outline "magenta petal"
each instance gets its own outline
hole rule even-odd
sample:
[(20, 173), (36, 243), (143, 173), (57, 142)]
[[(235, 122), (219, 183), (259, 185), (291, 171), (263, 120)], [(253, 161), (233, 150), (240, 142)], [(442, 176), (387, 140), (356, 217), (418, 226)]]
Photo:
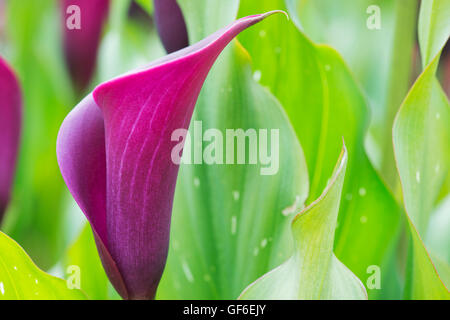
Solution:
[(0, 222), (2, 218), (7, 205), (9, 201), (10, 193), (13, 181), (16, 163), (20, 137), (21, 123), (21, 111), (22, 105), (20, 88), (16, 77), (4, 60), (0, 56)]
[(240, 32), (271, 14), (271, 13), (241, 19), (198, 43), (161, 59), (145, 70), (122, 76), (100, 85), (69, 114), (62, 126), (57, 141), (57, 155), (62, 174), (71, 192), (90, 222), (94, 230), (103, 265), (112, 283), (124, 298), (137, 299), (150, 299), (154, 296), (164, 268), (168, 249), (171, 212), (178, 167), (171, 159), (171, 152), (176, 143), (170, 140), (175, 129), (188, 128), (195, 104), (204, 81), (215, 60), (227, 44)]
[(164, 47), (168, 53), (171, 53), (181, 49), (187, 47), (189, 43), (187, 30), (184, 18), (181, 9), (175, 0), (154, 0), (154, 12), (155, 22), (159, 35)]
[(106, 174), (104, 126), (103, 116), (101, 111), (95, 103), (91, 95), (89, 95), (72, 110), (66, 118), (60, 129), (57, 142), (57, 155), (61, 171), (66, 180), (67, 185), (81, 209), (86, 215), (91, 224), (95, 227), (95, 231), (102, 240), (106, 240)]
[[(80, 91), (86, 88), (90, 81), (94, 71), (96, 63), (98, 49), (103, 25), (107, 17), (109, 8), (109, 0), (62, 0), (61, 6), (62, 14), (64, 50), (67, 65), (75, 87)], [(78, 6), (80, 10), (80, 29), (74, 28), (74, 21), (71, 17), (77, 12), (70, 10), (70, 6)]]

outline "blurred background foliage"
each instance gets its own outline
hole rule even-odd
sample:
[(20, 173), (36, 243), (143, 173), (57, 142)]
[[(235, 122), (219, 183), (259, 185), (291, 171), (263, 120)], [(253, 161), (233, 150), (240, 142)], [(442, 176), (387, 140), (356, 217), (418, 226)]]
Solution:
[(146, 64), (164, 54), (151, 18), (148, 13), (135, 3), (128, 0), (113, 1), (99, 52), (97, 71), (90, 87), (83, 93), (76, 92), (73, 87), (65, 65), (62, 47), (63, 18), (59, 1), (53, 0), (35, 1), (31, 0), (17, 1), (2, 1), (4, 17), (0, 41), (0, 52), (15, 70), (21, 84), (24, 99), (23, 128), (18, 167), (12, 199), (1, 229), (20, 243), (38, 265), (45, 269), (49, 269), (57, 263), (69, 244), (77, 236), (84, 221), (84, 217), (68, 192), (60, 174), (55, 155), (55, 142), (60, 125), (69, 111), (95, 84)]

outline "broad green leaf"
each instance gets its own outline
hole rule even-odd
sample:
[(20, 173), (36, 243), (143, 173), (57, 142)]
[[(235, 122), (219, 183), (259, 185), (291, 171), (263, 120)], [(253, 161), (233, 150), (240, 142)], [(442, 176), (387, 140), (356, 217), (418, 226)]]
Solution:
[[(96, 83), (100, 83), (111, 79), (122, 74), (141, 67), (158, 58), (162, 57), (165, 53), (158, 36), (154, 25), (144, 25), (135, 21), (128, 19), (128, 11), (131, 0), (124, 0), (120, 1), (111, 1), (111, 14), (108, 22), (109, 27), (106, 32), (99, 51), (98, 68)], [(147, 0), (149, 3), (153, 0)]]
[[(423, 61), (427, 65), (411, 89), (401, 106), (394, 123), (393, 134), (394, 149), (402, 186), (404, 204), (407, 214), (407, 219), (411, 235), (411, 240), (407, 270), (405, 297), (412, 299), (450, 299), (449, 284), (442, 281), (448, 281), (448, 264), (438, 258), (437, 265), (422, 241), (426, 236), (431, 213), (450, 168), (450, 150), (447, 145), (450, 140), (450, 104), (435, 76), (439, 61), (441, 49), (436, 51), (436, 46), (442, 48), (450, 34), (450, 29), (447, 24), (442, 21), (441, 11), (450, 10), (450, 2), (424, 1), (421, 7), (419, 31)], [(433, 233), (439, 230), (428, 230)], [(434, 54), (432, 58), (428, 56)]]
[(87, 299), (82, 291), (68, 288), (66, 281), (49, 275), (39, 269), (32, 261), (23, 249), (14, 241), (3, 233), (0, 232), (0, 300), (5, 299), (9, 300), (16, 299), (23, 300), (70, 299), (70, 300)]
[(120, 299), (120, 296), (115, 292), (106, 275), (96, 249), (95, 242), (90, 225), (86, 223), (78, 238), (70, 247), (64, 260), (65, 269), (69, 271), (76, 270), (80, 272), (80, 287), (90, 299), (98, 300), (115, 299)]
[[(291, 252), (289, 244), (289, 221), (307, 197), (308, 179), (302, 151), (287, 117), (277, 101), (269, 92), (254, 81), (248, 53), (235, 41), (222, 54), (211, 71), (200, 94), (190, 132), (193, 139), (200, 120), (205, 134), (211, 128), (218, 129), (224, 136), (223, 146), (230, 142), (226, 137), (226, 129), (256, 130), (259, 142), (264, 141), (263, 134), (267, 134), (267, 148), (257, 146), (258, 152), (267, 153), (275, 159), (279, 156), (278, 165), (273, 161), (273, 175), (263, 175), (263, 169), (270, 167), (259, 160), (257, 164), (248, 164), (248, 152), (257, 145), (246, 142), (246, 164), (181, 165), (174, 204), (171, 234), (171, 245), (166, 269), (156, 298), (165, 299), (235, 299), (247, 285), (288, 258)], [(190, 8), (202, 8), (199, 1), (179, 1), (187, 20), (190, 39), (197, 39), (219, 27), (217, 23), (234, 20), (236, 11), (228, 6), (219, 11), (212, 8), (214, 2), (221, 8), (222, 1), (208, 1), (208, 9), (211, 15), (204, 15)], [(269, 24), (275, 20), (285, 18), (273, 16), (262, 24)], [(213, 30), (196, 28), (195, 24), (207, 26)], [(212, 143), (204, 141), (205, 150)], [(279, 136), (279, 143), (275, 139), (274, 134)], [(188, 152), (185, 147), (184, 158)], [(194, 157), (193, 148), (190, 153)]]
[[(333, 171), (333, 164), (330, 160), (338, 157), (344, 136), (348, 150), (348, 168), (343, 190), (343, 201), (340, 208), (336, 233), (335, 250), (337, 257), (364, 282), (369, 276), (366, 269), (373, 265), (383, 267), (382, 274), (386, 275), (394, 269), (383, 268), (387, 251), (392, 252), (401, 216), (397, 204), (372, 167), (364, 150), (364, 138), (367, 128), (369, 117), (366, 101), (354, 79), (339, 54), (329, 46), (314, 44), (291, 22), (279, 18), (267, 23), (253, 28), (240, 36), (242, 43), (249, 51), (253, 59), (257, 75), (262, 84), (266, 85), (279, 100), (289, 116), (304, 151), (311, 182), (309, 202), (319, 197)], [(248, 14), (256, 10), (284, 9), (284, 1), (242, 1), (240, 16)], [(379, 289), (369, 290), (369, 298), (381, 297), (391, 283), (386, 283)], [(298, 20), (295, 16), (295, 12), (290, 12), (293, 21)]]
[(280, 266), (266, 274), (245, 289), (239, 299), (309, 299), (313, 300), (322, 299), (366, 299), (367, 295), (364, 287), (360, 280), (336, 258), (333, 252), (333, 247), (335, 231), (348, 157), (344, 146), (330, 182), (320, 197), (305, 209), (294, 217), (292, 224), (292, 232), (294, 239), (295, 247), (293, 256)]

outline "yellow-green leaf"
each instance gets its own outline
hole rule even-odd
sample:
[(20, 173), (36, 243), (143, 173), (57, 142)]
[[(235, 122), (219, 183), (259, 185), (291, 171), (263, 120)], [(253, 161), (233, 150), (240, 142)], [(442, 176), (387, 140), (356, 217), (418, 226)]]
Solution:
[(85, 293), (77, 289), (69, 289), (66, 281), (52, 276), (44, 272), (37, 267), (22, 248), (13, 240), (0, 231), (0, 299), (15, 300), (27, 300), (66, 299), (71, 300), (86, 299)]
[[(395, 268), (384, 268), (386, 255), (395, 243), (401, 214), (400, 209), (369, 161), (364, 148), (364, 140), (369, 120), (369, 113), (365, 98), (342, 58), (334, 49), (326, 45), (316, 45), (291, 21), (298, 21), (295, 12), (289, 11), (291, 22), (284, 19), (274, 19), (269, 23), (256, 26), (240, 36), (240, 40), (249, 51), (262, 84), (268, 86), (273, 94), (278, 98), (286, 111), (304, 151), (310, 178), (310, 190), (309, 201), (316, 199), (325, 187), (334, 167), (334, 162), (329, 160), (338, 158), (343, 136), (348, 150), (348, 168), (343, 190), (343, 199), (340, 209), (336, 234), (335, 248), (336, 255), (365, 283), (369, 276), (366, 268), (375, 265), (382, 269), (382, 275), (386, 276), (391, 272), (395, 272)], [(285, 9), (285, 5), (283, 0), (250, 0), (242, 2), (240, 15), (246, 15), (258, 8), (262, 10)], [(369, 298), (383, 297), (391, 282), (386, 282), (378, 289), (369, 290)]]

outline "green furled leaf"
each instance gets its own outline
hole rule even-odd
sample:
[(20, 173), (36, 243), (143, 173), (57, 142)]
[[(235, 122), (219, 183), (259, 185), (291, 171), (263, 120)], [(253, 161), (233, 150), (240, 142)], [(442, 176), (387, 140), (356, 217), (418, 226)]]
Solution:
[(3, 233), (0, 232), (0, 299), (16, 299), (20, 300), (43, 299), (87, 299), (82, 291), (75, 289), (69, 289), (65, 281), (47, 274), (39, 269), (32, 261), (23, 249), (14, 241)]
[(331, 180), (321, 196), (304, 210), (294, 217), (292, 224), (292, 231), (294, 239), (295, 247), (293, 256), (280, 266), (266, 274), (245, 289), (240, 298), (245, 299), (358, 299), (366, 299), (367, 295), (364, 287), (360, 280), (335, 257), (333, 250), (334, 236), (347, 163), (347, 152), (344, 146)]
[(450, 32), (450, 5), (448, 0), (422, 0), (419, 21), (419, 28), (418, 33), (420, 46), (422, 57), (422, 63), (423, 67), (427, 66), (439, 53), (443, 45), (448, 39)]
[(366, 149), (370, 159), (396, 196), (400, 196), (399, 180), (394, 159), (392, 143), (392, 127), (394, 119), (399, 107), (411, 85), (414, 45), (415, 47), (417, 12), (418, 6), (415, 0), (398, 1), (374, 0), (342, 1), (328, 0), (285, 0), (299, 16), (302, 28), (315, 42), (329, 44), (341, 54), (367, 95), (371, 113), (370, 125), (366, 140)]
[(430, 215), (440, 190), (450, 167), (450, 150), (448, 146), (450, 139), (449, 125), (450, 121), (450, 105), (435, 76), (436, 69), (439, 61), (439, 56), (436, 56), (418, 79), (403, 103), (397, 116), (393, 130), (394, 148), (403, 189), (405, 207), (410, 217), (420, 234), (424, 234), (427, 228)]
[(67, 271), (72, 269), (74, 265), (80, 273), (80, 287), (90, 299), (98, 300), (113, 299), (120, 299), (120, 297), (111, 286), (102, 266), (96, 247), (95, 242), (90, 225), (86, 223), (78, 238), (69, 249), (66, 255), (64, 262)]
[[(450, 34), (449, 24), (444, 22), (441, 13), (450, 11), (450, 4), (438, 1), (424, 1), (421, 7), (419, 31), (423, 61), (427, 65), (405, 99), (397, 115), (393, 130), (394, 149), (401, 181), (405, 208), (406, 208), (408, 224), (411, 232), (411, 242), (407, 269), (408, 273), (406, 281), (405, 297), (413, 299), (450, 299), (448, 262), (428, 253), (422, 239), (427, 237), (426, 232), (437, 233), (439, 229), (433, 230), (429, 229), (430, 216), (441, 189), (450, 169), (450, 150), (448, 146), (450, 139), (450, 104), (435, 76), (439, 61), (441, 49), (447, 40)], [(443, 231), (448, 234), (448, 229)]]
[[(330, 160), (338, 157), (344, 136), (349, 153), (347, 176), (343, 189), (343, 200), (340, 208), (336, 233), (335, 250), (337, 257), (363, 281), (368, 278), (367, 270), (369, 266), (376, 265), (382, 268), (382, 275), (388, 275), (393, 269), (383, 268), (387, 251), (394, 245), (401, 215), (397, 204), (380, 179), (371, 165), (364, 150), (364, 138), (367, 128), (369, 115), (365, 99), (341, 57), (334, 49), (325, 45), (315, 45), (291, 22), (278, 18), (249, 30), (239, 38), (252, 56), (257, 74), (262, 84), (268, 86), (284, 107), (293, 125), (304, 151), (311, 182), (310, 201), (319, 197), (334, 169), (334, 164)], [(240, 16), (247, 15), (257, 9), (262, 11), (285, 8), (283, 1), (264, 0), (242, 2)], [(391, 282), (382, 285), (380, 290), (369, 290), (369, 297), (373, 298), (381, 296), (386, 297), (385, 293)], [(294, 13), (290, 13), (293, 21), (298, 20)]]
[[(447, 281), (448, 286), (449, 274), (449, 268), (447, 263), (438, 259), (437, 261), (432, 261), (432, 259), (424, 245), (418, 232), (415, 228), (413, 223), (408, 217), (408, 224), (411, 231), (411, 246), (410, 255), (408, 260), (406, 286), (404, 294), (406, 299), (450, 299), (450, 294), (443, 281)], [(443, 271), (443, 276), (438, 275), (438, 271)]]
[[(247, 285), (288, 258), (292, 251), (289, 241), (289, 223), (293, 215), (306, 199), (308, 190), (308, 178), (302, 151), (294, 132), (282, 108), (272, 95), (253, 80), (248, 54), (237, 42), (233, 42), (221, 55), (208, 76), (199, 98), (193, 120), (202, 121), (203, 133), (212, 128), (218, 129), (224, 137), (223, 148), (232, 141), (226, 138), (226, 129), (255, 130), (259, 142), (264, 141), (263, 134), (267, 133), (267, 147), (246, 143), (246, 164), (213, 164), (181, 165), (174, 204), (171, 234), (171, 244), (167, 266), (156, 298), (163, 299), (235, 299)], [(202, 35), (212, 32), (219, 26), (216, 21), (229, 22), (234, 21), (236, 12), (227, 6), (222, 10), (212, 10), (212, 3), (222, 7), (223, 1), (208, 1), (210, 15), (204, 15), (189, 8), (203, 8), (199, 1), (179, 1), (187, 21), (191, 39), (202, 37), (194, 31), (199, 29)], [(273, 157), (273, 168), (272, 175), (264, 175), (264, 170), (271, 166), (260, 162), (258, 153), (251, 153), (258, 158), (257, 164), (249, 164), (249, 151), (256, 146), (258, 151)], [(192, 122), (190, 127), (191, 139), (195, 139), (196, 122)], [(183, 157), (190, 153), (194, 159), (194, 151), (185, 148)], [(212, 143), (204, 141), (205, 152)], [(276, 16), (262, 23), (271, 24)], [(197, 28), (197, 24), (211, 29)], [(276, 138), (273, 134), (279, 134), (278, 144)]]

